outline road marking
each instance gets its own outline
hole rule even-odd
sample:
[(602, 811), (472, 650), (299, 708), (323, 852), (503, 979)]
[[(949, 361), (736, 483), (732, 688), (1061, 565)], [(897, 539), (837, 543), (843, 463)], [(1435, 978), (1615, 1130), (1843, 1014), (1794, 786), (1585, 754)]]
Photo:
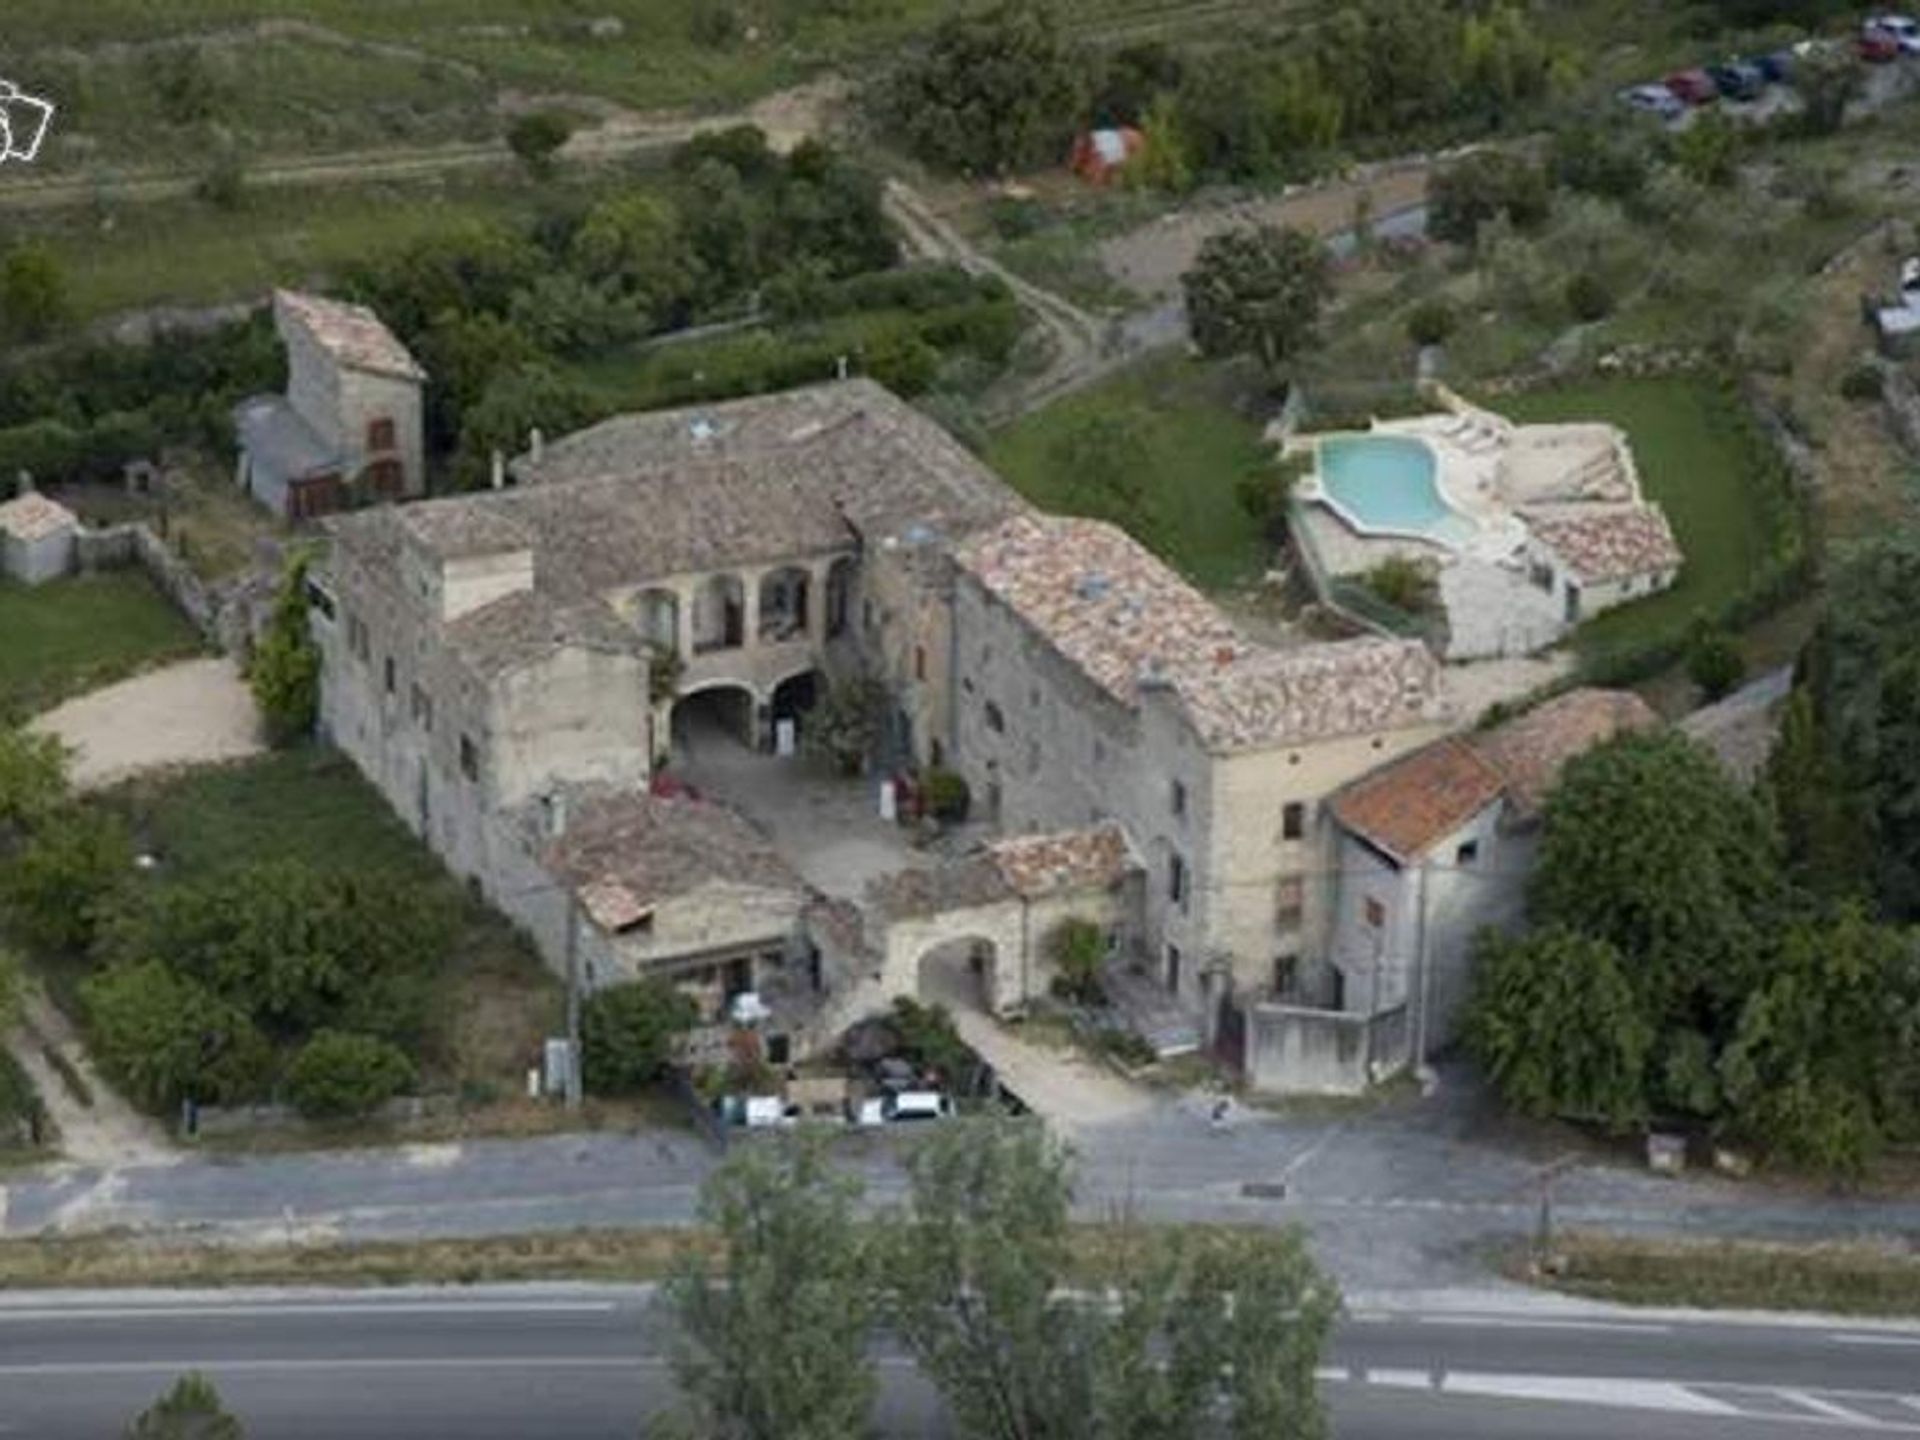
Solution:
[(1851, 1345), (1920, 1347), (1920, 1336), (1910, 1336), (1879, 1334), (1845, 1333), (1835, 1333), (1827, 1337), (1832, 1343)]
[(1503, 1317), (1440, 1314), (1415, 1317), (1421, 1325), (1466, 1328), (1504, 1328), (1530, 1330), (1561, 1330), (1643, 1334), (1671, 1334), (1674, 1326), (1662, 1323), (1549, 1318)]
[(1680, 1382), (1595, 1377), (1527, 1375), (1453, 1371), (1441, 1377), (1440, 1391), (1447, 1394), (1579, 1404), (1719, 1416), (1736, 1416), (1742, 1413), (1736, 1406), (1696, 1393)]
[(1433, 1371), (1429, 1369), (1386, 1367), (1363, 1367), (1364, 1383), (1393, 1388), (1429, 1390), (1439, 1388), (1439, 1384)]
[(454, 1317), (462, 1315), (607, 1314), (619, 1309), (616, 1301), (597, 1301), (501, 1302), (422, 1302), (235, 1305), (231, 1304), (92, 1307), (17, 1309), (0, 1305), (0, 1322), (109, 1319), (184, 1318), (239, 1318), (336, 1316), (419, 1315)]
[[(177, 1374), (191, 1370), (214, 1373), (442, 1370), (567, 1370), (670, 1369), (673, 1361), (669, 1357), (638, 1354), (619, 1357), (529, 1357), (523, 1356), (467, 1357), (369, 1358), (193, 1359), (156, 1361), (48, 1362), (0, 1365), (0, 1379), (127, 1374)], [(879, 1356), (874, 1362), (880, 1369), (912, 1369), (912, 1359), (902, 1356)]]
[(1792, 1403), (1801, 1405), (1818, 1414), (1859, 1424), (1886, 1425), (1884, 1420), (1821, 1398), (1805, 1390), (1781, 1387), (1771, 1392)]

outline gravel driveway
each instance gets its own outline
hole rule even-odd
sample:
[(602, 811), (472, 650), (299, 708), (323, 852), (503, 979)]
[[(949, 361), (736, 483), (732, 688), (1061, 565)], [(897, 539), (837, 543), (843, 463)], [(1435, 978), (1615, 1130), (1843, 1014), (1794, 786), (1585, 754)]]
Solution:
[(252, 698), (231, 659), (207, 658), (181, 662), (89, 693), (38, 716), (28, 728), (58, 737), (73, 749), (70, 773), (77, 789), (105, 787), (146, 770), (181, 764), (201, 764), (244, 758), (263, 748)]

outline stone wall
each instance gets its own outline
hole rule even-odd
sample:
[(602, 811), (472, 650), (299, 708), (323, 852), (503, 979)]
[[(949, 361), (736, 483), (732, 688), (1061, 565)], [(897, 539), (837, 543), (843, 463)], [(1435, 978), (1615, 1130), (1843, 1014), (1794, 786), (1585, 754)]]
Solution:
[(1245, 1015), (1245, 1077), (1253, 1091), (1275, 1094), (1358, 1095), (1404, 1068), (1408, 1062), (1410, 1038), (1407, 1009), (1400, 1008), (1372, 1017), (1272, 1004), (1248, 1006)]
[(213, 583), (206, 582), (144, 522), (134, 522), (97, 529), (83, 529), (76, 535), (75, 558), (83, 573), (138, 564), (157, 587), (213, 647), (244, 660), (268, 622), (284, 558), (279, 546), (266, 541), (254, 565), (240, 575)]

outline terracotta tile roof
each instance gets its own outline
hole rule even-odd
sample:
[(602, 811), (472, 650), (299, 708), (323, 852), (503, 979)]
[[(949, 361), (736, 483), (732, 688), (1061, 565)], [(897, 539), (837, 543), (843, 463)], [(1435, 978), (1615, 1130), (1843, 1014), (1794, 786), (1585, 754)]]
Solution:
[(1583, 581), (1601, 582), (1680, 567), (1684, 558), (1660, 507), (1650, 504), (1600, 510), (1559, 511), (1531, 509), (1521, 511), (1525, 525), (1545, 544)]
[(1411, 861), (1423, 855), (1430, 846), (1455, 831), (1499, 798), (1504, 787), (1499, 773), (1466, 744), (1454, 737), (1445, 737), (1375, 771), (1339, 791), (1331, 801), (1336, 818), (1346, 829), (1367, 839), (1397, 861)]
[(289, 316), (311, 335), (322, 349), (342, 364), (352, 368), (421, 381), (427, 376), (416, 360), (372, 310), (364, 306), (291, 290), (276, 290), (273, 297), (276, 310)]
[(24, 542), (38, 541), (78, 525), (78, 519), (72, 511), (38, 491), (28, 491), (0, 505), (0, 531)]
[(987, 845), (987, 853), (1012, 891), (1030, 899), (1058, 893), (1111, 887), (1136, 866), (1121, 828), (1111, 823), (1090, 829), (1045, 835), (1015, 837)]
[(867, 886), (867, 902), (888, 921), (922, 917), (949, 910), (970, 908), (1009, 899), (1015, 894), (1002, 871), (989, 854), (976, 853), (926, 869), (907, 869), (876, 878)]
[(1217, 753), (1293, 744), (1443, 722), (1452, 714), (1441, 692), (1441, 667), (1430, 651), (1418, 641), (1369, 638), (1282, 650), (1257, 650), (1226, 666), (1177, 671), (1170, 681), (1204, 746)]
[(966, 540), (954, 549), (957, 563), (1103, 690), (1130, 707), (1141, 679), (1169, 676), (1177, 670), (1225, 666), (1254, 650), (1209, 601), (1120, 529), (1098, 520), (1023, 514)]
[(1571, 690), (1485, 732), (1470, 737), (1469, 743), (1503, 778), (1515, 816), (1526, 821), (1538, 816), (1545, 798), (1567, 761), (1618, 734), (1657, 728), (1662, 721), (1638, 695), (1629, 691), (1582, 688)]
[(797, 908), (806, 898), (806, 885), (759, 832), (735, 812), (711, 802), (633, 792), (579, 799), (564, 834), (546, 852), (547, 867), (557, 880), (572, 887), (594, 923), (610, 930), (634, 922), (658, 905), (711, 884), (791, 891)]

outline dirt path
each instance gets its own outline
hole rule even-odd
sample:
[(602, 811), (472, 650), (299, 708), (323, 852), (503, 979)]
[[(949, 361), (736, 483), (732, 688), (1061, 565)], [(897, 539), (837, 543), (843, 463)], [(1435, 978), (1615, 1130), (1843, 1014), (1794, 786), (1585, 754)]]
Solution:
[[(97, 1169), (172, 1164), (179, 1158), (155, 1122), (137, 1112), (99, 1076), (65, 1016), (35, 986), (25, 995), (23, 1022), (8, 1039), (9, 1048), (29, 1076), (59, 1132), (61, 1152), (69, 1162)], [(56, 1052), (88, 1088), (90, 1103), (81, 1101), (46, 1052)]]
[(210, 763), (247, 757), (261, 750), (257, 716), (250, 694), (230, 658), (212, 658), (184, 661), (86, 694), (34, 719), (28, 728), (60, 738), (74, 750), (69, 772), (77, 789), (103, 788), (145, 770), (173, 765)]

